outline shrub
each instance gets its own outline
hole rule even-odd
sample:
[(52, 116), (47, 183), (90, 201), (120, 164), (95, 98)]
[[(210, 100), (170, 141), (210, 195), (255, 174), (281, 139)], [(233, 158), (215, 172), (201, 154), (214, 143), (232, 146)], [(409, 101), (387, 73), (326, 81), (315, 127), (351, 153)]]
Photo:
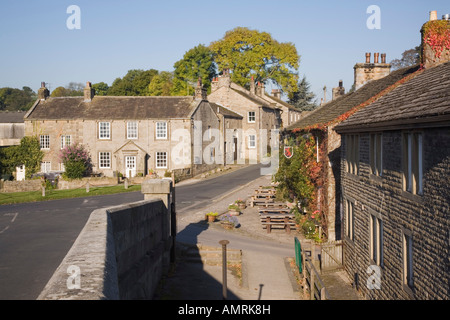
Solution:
[(80, 179), (85, 176), (89, 175), (92, 171), (92, 167), (91, 158), (87, 150), (84, 149), (83, 145), (79, 144), (67, 146), (61, 150), (60, 157), (61, 162), (64, 164), (65, 170), (64, 177), (70, 179)]

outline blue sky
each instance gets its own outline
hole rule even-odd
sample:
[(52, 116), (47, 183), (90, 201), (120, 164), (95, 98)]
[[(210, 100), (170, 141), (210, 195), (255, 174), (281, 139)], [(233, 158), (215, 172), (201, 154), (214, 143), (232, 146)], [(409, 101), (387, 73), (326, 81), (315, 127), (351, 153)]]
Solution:
[[(327, 86), (327, 99), (331, 99), (331, 89), (342, 79), (347, 92), (353, 84), (353, 65), (365, 61), (365, 52), (387, 53), (387, 61), (401, 57), (401, 53), (420, 44), (420, 27), (429, 19), (429, 11), (437, 10), (439, 18), (450, 11), (449, 0), (413, 1), (397, 0), (393, 1), (375, 0), (310, 1), (290, 0), (269, 1), (265, 0), (234, 0), (226, 1), (202, 0), (182, 1), (168, 0), (164, 1), (64, 0), (1, 0), (0, 5), (0, 86), (20, 88), (27, 85), (37, 92), (41, 81), (48, 83), (51, 89), (74, 82), (107, 82), (110, 86), (116, 77), (123, 77), (129, 69), (156, 69), (162, 71), (172, 71), (174, 63), (182, 58), (185, 52), (199, 44), (209, 45), (213, 41), (221, 39), (228, 30), (241, 26), (268, 32), (278, 41), (294, 43), (301, 57), (299, 74), (306, 77), (319, 101), (323, 94), (322, 87)], [(81, 10), (81, 29), (68, 30), (66, 22), (70, 15), (66, 12), (69, 5), (77, 5)], [(369, 29), (365, 23), (371, 15), (365, 12), (370, 5), (377, 5), (380, 9), (380, 29)]]

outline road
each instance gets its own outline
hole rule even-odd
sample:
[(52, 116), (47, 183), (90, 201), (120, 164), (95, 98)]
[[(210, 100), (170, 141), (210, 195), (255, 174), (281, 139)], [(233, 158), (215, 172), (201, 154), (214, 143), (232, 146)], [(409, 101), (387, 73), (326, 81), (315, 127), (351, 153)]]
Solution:
[[(131, 202), (143, 200), (143, 195), (138, 192), (111, 195), (58, 200), (0, 206), (0, 300), (32, 300), (36, 299), (72, 245), (88, 219), (91, 212), (96, 209)], [(185, 215), (192, 209), (203, 207), (208, 204), (210, 200), (259, 177), (260, 173), (260, 165), (252, 165), (212, 179), (193, 184), (183, 184), (176, 188), (177, 211)]]

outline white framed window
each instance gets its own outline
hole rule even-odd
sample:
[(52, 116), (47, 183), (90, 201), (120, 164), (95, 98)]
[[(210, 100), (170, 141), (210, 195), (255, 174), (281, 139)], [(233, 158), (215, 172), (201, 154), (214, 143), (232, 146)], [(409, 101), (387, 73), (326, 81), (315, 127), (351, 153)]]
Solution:
[(99, 139), (110, 139), (111, 137), (111, 131), (110, 122), (99, 122)]
[(413, 240), (411, 231), (402, 229), (402, 240), (403, 262), (403, 284), (404, 288), (413, 289), (413, 256), (412, 258), (413, 252)]
[(354, 202), (346, 198), (345, 203), (345, 216), (346, 220), (345, 229), (345, 234), (349, 240), (354, 241)]
[(370, 236), (370, 258), (375, 264), (379, 266), (383, 266), (383, 222), (381, 218), (380, 218), (378, 214), (370, 214), (369, 216), (370, 222), (369, 220)]
[(40, 135), (40, 148), (43, 149), (50, 149), (50, 139), (49, 135)]
[(248, 123), (255, 123), (256, 121), (256, 115), (255, 111), (249, 111), (248, 114)]
[(156, 168), (167, 168), (167, 152), (156, 152)]
[(137, 139), (138, 137), (138, 123), (135, 121), (129, 121), (131, 122), (127, 122), (127, 139)]
[(62, 149), (67, 146), (70, 146), (71, 144), (71, 135), (61, 135), (61, 149)]
[(403, 189), (414, 194), (423, 194), (423, 152), (422, 154), (423, 146), (423, 138), (422, 133), (404, 133), (403, 136)]
[(373, 175), (382, 176), (382, 135), (381, 133), (379, 134), (371, 134), (370, 137), (370, 162), (371, 172)]
[(49, 161), (45, 161), (41, 162), (41, 172), (45, 173), (49, 173), (51, 170), (51, 162)]
[(248, 148), (256, 148), (256, 135), (249, 135), (248, 138)]
[(111, 168), (111, 153), (109, 152), (99, 152), (99, 168), (102, 169), (107, 169)]
[(156, 122), (156, 139), (167, 139), (167, 122)]

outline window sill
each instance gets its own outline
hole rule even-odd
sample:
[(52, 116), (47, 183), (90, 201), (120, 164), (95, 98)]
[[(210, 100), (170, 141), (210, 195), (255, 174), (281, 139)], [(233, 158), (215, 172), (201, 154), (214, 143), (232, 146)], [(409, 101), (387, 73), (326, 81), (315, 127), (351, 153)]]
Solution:
[(412, 193), (408, 191), (402, 190), (401, 192), (401, 196), (407, 199), (418, 203), (421, 204), (423, 203), (423, 196), (419, 194), (412, 194)]
[(402, 286), (403, 291), (407, 293), (411, 298), (414, 298), (415, 295), (412, 288), (407, 285), (403, 283)]

